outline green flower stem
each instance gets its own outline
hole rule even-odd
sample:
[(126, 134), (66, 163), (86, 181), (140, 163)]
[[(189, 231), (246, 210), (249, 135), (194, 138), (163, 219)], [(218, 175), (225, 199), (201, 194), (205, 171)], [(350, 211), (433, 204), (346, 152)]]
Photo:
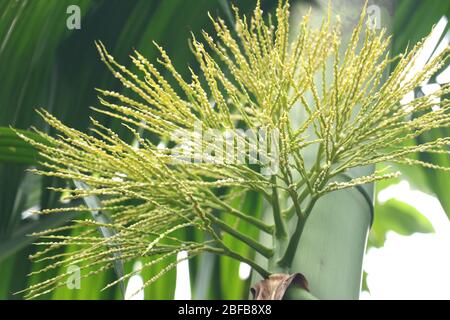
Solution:
[(290, 268), (294, 259), (301, 236), (303, 232), (304, 227), (309, 216), (318, 198), (316, 195), (311, 200), (306, 209), (303, 218), (298, 218), (296, 227), (289, 241), (288, 245), (284, 254), (282, 258), (277, 263), (280, 267), (285, 268)]
[(207, 247), (206, 250), (212, 253), (218, 254), (220, 255), (224, 255), (239, 261), (247, 264), (253, 269), (259, 273), (263, 278), (268, 278), (271, 273), (267, 270), (253, 261), (245, 257), (234, 251), (223, 245), (222, 244), (222, 248)]
[(218, 218), (210, 214), (208, 214), (208, 218), (209, 218), (218, 226), (225, 232), (231, 235), (240, 240), (248, 245), (256, 251), (264, 256), (264, 257), (269, 258), (273, 255), (273, 250), (264, 246), (253, 239), (241, 233), (235, 229), (234, 229), (224, 222)]
[(245, 214), (238, 210), (234, 208), (225, 202), (222, 201), (216, 197), (218, 201), (216, 201), (219, 206), (221, 206), (221, 208), (226, 210), (231, 214), (249, 223), (263, 231), (267, 233), (272, 234), (274, 230), (274, 227), (270, 225), (266, 224), (260, 220), (252, 216)]
[(272, 234), (274, 230), (274, 226), (266, 224), (260, 220), (253, 217), (240, 212), (231, 207), (229, 207), (228, 212), (237, 217), (253, 225), (263, 231), (267, 233)]
[(282, 217), (280, 208), (279, 201), (278, 191), (276, 185), (276, 178), (274, 175), (272, 178), (272, 183), (274, 186), (272, 189), (272, 202), (273, 212), (275, 227), (275, 237), (280, 239), (282, 238), (286, 238), (287, 236), (286, 228), (285, 223)]
[[(314, 192), (314, 191), (311, 185), (310, 180), (313, 181), (317, 178), (318, 172), (317, 174), (317, 169), (312, 169), (311, 174), (307, 176), (300, 180), (300, 181), (296, 186), (294, 190), (297, 194), (299, 193), (297, 190), (302, 187), (306, 182), (307, 186), (300, 194), (296, 199), (298, 204), (302, 204), (303, 202), (308, 196)], [(293, 204), (282, 212), (282, 214), (288, 222), (293, 216), (296, 208), (296, 204), (293, 197)], [(288, 192), (290, 192), (289, 189)]]
[(296, 252), (299, 241), (305, 225), (306, 221), (306, 219), (302, 218), (298, 218), (296, 227), (294, 232), (289, 240), (288, 245), (284, 254), (281, 259), (277, 263), (279, 267), (284, 268), (289, 268), (291, 265)]
[(293, 202), (293, 205), (297, 216), (299, 220), (303, 219), (305, 218), (302, 212), (300, 205), (300, 203), (302, 202), (298, 201), (299, 197), (296, 191), (291, 188), (290, 187), (288, 191)]
[(286, 220), (290, 220), (294, 214), (298, 209), (299, 208), (295, 208), (304, 201), (310, 193), (308, 189), (306, 189), (297, 197), (297, 201), (294, 201), (293, 199), (293, 204), (283, 212), (283, 214), (286, 219)]

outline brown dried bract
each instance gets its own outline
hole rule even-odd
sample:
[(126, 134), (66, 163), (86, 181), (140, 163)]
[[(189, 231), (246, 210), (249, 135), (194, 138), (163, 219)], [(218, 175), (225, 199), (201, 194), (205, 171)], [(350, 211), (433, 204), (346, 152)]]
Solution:
[(254, 300), (282, 300), (288, 288), (292, 285), (296, 285), (304, 289), (309, 292), (308, 283), (305, 277), (301, 274), (297, 273), (290, 275), (288, 274), (279, 273), (270, 275), (268, 278), (257, 283), (251, 288), (251, 292)]

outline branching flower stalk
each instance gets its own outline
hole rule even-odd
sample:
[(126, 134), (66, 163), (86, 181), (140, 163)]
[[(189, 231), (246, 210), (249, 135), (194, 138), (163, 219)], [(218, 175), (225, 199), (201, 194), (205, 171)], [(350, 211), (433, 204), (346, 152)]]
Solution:
[[(448, 86), (403, 105), (402, 98), (425, 81), (447, 63), (449, 48), (445, 49), (421, 70), (415, 72), (413, 65), (423, 48), (424, 40), (402, 55), (392, 58), (387, 50), (391, 40), (384, 32), (370, 29), (366, 24), (365, 9), (348, 43), (341, 43), (339, 19), (329, 14), (318, 30), (309, 26), (309, 14), (303, 16), (297, 36), (290, 38), (289, 3), (280, 0), (275, 17), (264, 17), (259, 2), (252, 17), (242, 17), (235, 8), (235, 27), (231, 30), (221, 18), (211, 18), (215, 31), (214, 36), (202, 31), (202, 41), (193, 36), (191, 44), (200, 69), (187, 80), (178, 73), (164, 49), (155, 44), (161, 54), (156, 66), (136, 51), (130, 58), (138, 71), (134, 73), (113, 58), (101, 42), (96, 44), (102, 60), (130, 94), (98, 89), (101, 107), (93, 109), (118, 120), (134, 135), (134, 143), (126, 142), (117, 134), (93, 118), (90, 133), (84, 133), (68, 127), (44, 110), (38, 111), (44, 120), (59, 133), (55, 138), (36, 129), (46, 144), (21, 136), (40, 150), (42, 169), (33, 169), (37, 174), (80, 182), (89, 187), (53, 188), (70, 200), (98, 198), (98, 208), (88, 204), (61, 209), (40, 210), (41, 215), (77, 212), (81, 215), (69, 225), (34, 234), (42, 239), (37, 245), (46, 247), (31, 258), (50, 263), (38, 273), (73, 264), (82, 265), (83, 277), (115, 268), (115, 261), (125, 262), (145, 258), (142, 270), (164, 261), (168, 266), (151, 279), (145, 279), (144, 288), (176, 266), (174, 259), (180, 251), (187, 251), (189, 259), (205, 252), (225, 255), (248, 264), (264, 278), (275, 272), (295, 273), (291, 266), (306, 222), (317, 202), (327, 193), (391, 178), (399, 173), (379, 172), (340, 183), (336, 178), (353, 168), (388, 162), (423, 166), (443, 170), (449, 169), (416, 160), (414, 155), (421, 152), (449, 154), (449, 137), (416, 145), (407, 142), (433, 129), (449, 126)], [(209, 161), (204, 151), (209, 148), (209, 156), (219, 154), (224, 142), (212, 145), (197, 133), (199, 126), (202, 132), (212, 129), (222, 133), (243, 129), (277, 131), (277, 138), (267, 142), (271, 146), (268, 156), (278, 155), (278, 169), (267, 175), (265, 158), (251, 152), (252, 143), (237, 135), (231, 144), (232, 150), (244, 152), (245, 164), (234, 161)], [(261, 194), (273, 210), (273, 226), (231, 204), (233, 200), (250, 191)], [(273, 236), (275, 248), (269, 248), (225, 222), (225, 215), (231, 215), (259, 230)], [(26, 289), (29, 298), (37, 297), (65, 284), (66, 274), (60, 274)], [(225, 233), (246, 244), (253, 251), (250, 257), (230, 249), (223, 239)], [(191, 155), (191, 162), (173, 156), (177, 147), (186, 144), (187, 137), (191, 148), (202, 151)], [(206, 240), (188, 240), (186, 233), (194, 229), (204, 234)], [(270, 261), (264, 265), (254, 262), (253, 253), (259, 253)], [(140, 270), (121, 275), (109, 287), (128, 278)], [(79, 248), (68, 255), (57, 250), (67, 246)], [(315, 162), (307, 161), (305, 152), (316, 151)], [(383, 77), (394, 61), (396, 65), (385, 82)], [(297, 226), (291, 235), (286, 227), (289, 222)], [(99, 227), (111, 231), (108, 237), (98, 231)], [(107, 215), (109, 220), (98, 220), (94, 214)], [(291, 207), (284, 207), (283, 198), (290, 198)], [(172, 76), (163, 78), (161, 68)], [(437, 99), (442, 99), (439, 108), (434, 108)]]

